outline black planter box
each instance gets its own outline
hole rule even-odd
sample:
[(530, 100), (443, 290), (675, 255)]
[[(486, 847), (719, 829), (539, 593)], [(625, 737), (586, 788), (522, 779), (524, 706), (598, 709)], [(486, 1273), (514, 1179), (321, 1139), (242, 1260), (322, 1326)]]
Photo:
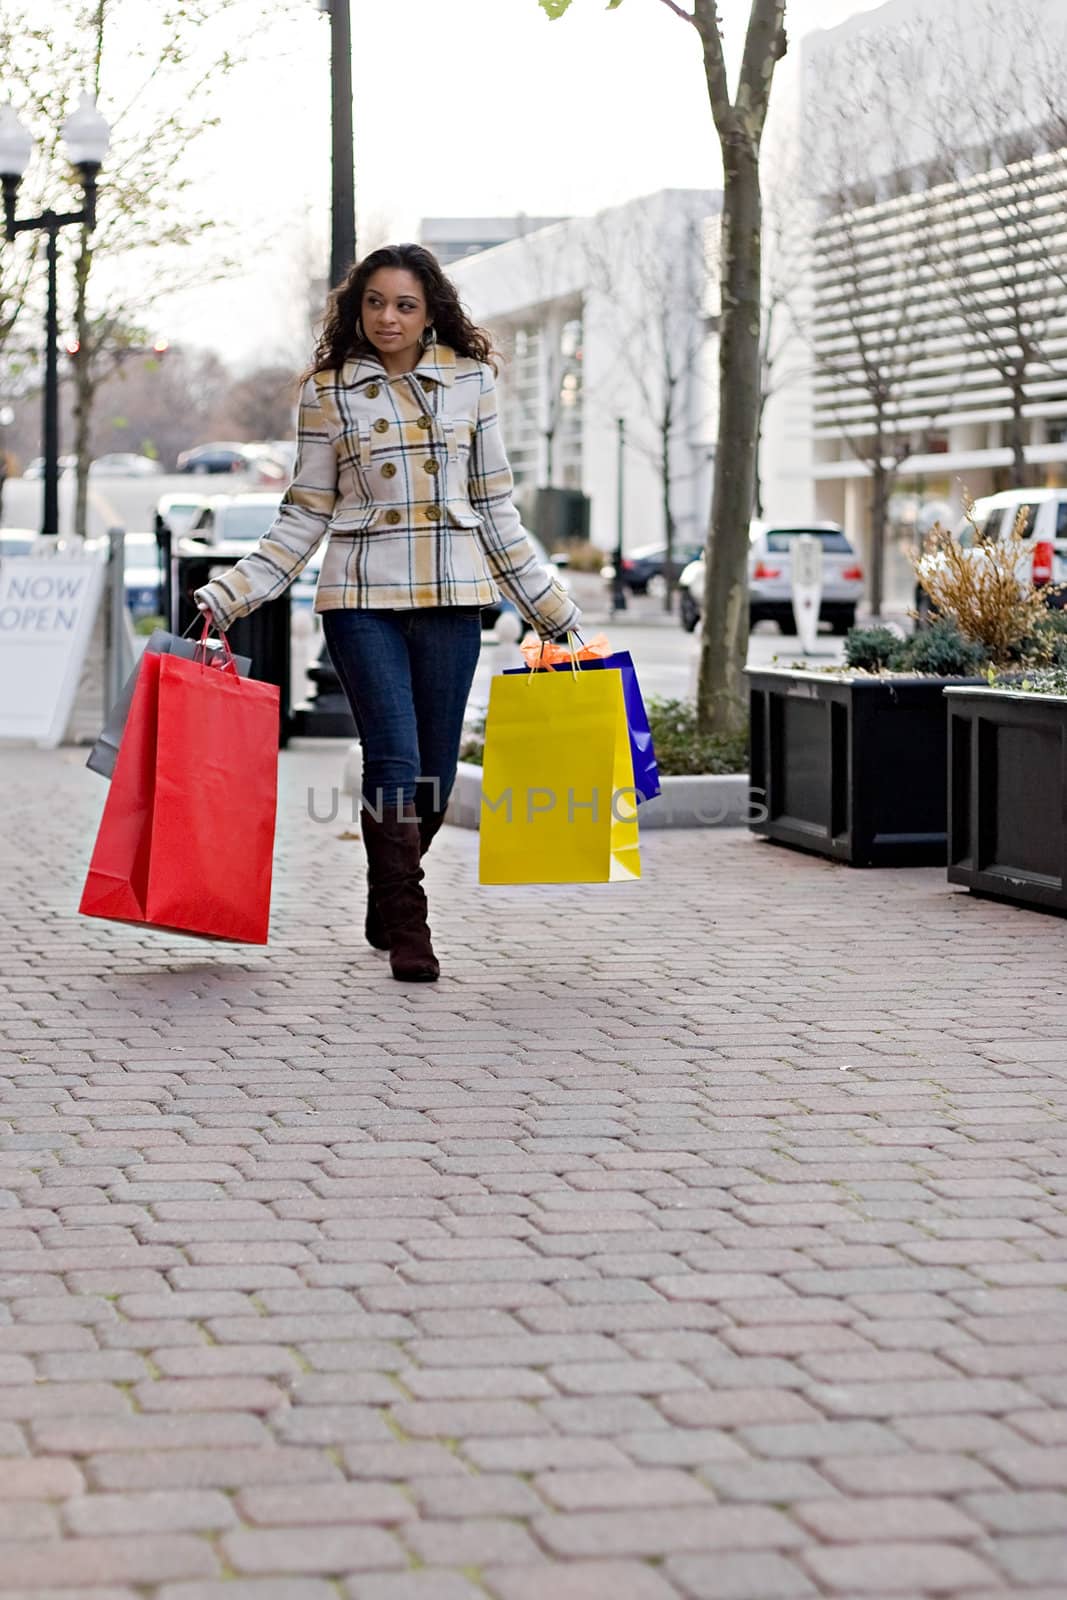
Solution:
[(973, 680), (902, 677), (833, 676), (799, 670), (757, 669), (749, 670), (753, 833), (858, 867), (942, 865), (947, 861), (947, 736), (944, 691), (947, 684)]
[(949, 735), (949, 838), (948, 879), (979, 894), (1064, 912), (1067, 906), (1067, 698), (962, 687), (946, 695)]

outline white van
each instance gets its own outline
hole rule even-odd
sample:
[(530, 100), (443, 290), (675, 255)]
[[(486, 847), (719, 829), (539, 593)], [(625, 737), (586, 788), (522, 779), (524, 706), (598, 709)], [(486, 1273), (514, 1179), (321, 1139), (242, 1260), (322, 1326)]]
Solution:
[[(1021, 510), (1026, 510), (1026, 519), (1021, 532), (1025, 542), (1017, 569), (1021, 585), (1049, 586), (1048, 604), (1054, 609), (1067, 606), (1067, 488), (1017, 488), (980, 498), (974, 502), (972, 520), (964, 515), (952, 528), (952, 537), (963, 549), (976, 549), (986, 542), (1009, 538)], [(915, 609), (921, 618), (928, 616), (931, 609), (929, 598), (919, 583), (915, 585)]]
[[(1067, 583), (1067, 488), (1016, 488), (981, 498), (975, 502), (973, 517), (981, 543), (1010, 537), (1021, 510), (1026, 512), (1026, 520), (1021, 532), (1028, 545), (1028, 576), (1038, 585)], [(953, 531), (956, 538), (966, 549), (976, 544), (975, 530), (968, 518), (962, 518)]]

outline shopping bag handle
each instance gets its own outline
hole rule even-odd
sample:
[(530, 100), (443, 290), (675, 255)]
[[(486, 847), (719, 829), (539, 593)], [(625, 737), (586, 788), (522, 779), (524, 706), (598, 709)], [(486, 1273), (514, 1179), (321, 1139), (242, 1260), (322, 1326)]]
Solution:
[[(217, 670), (230, 673), (239, 679), (239, 672), (225, 632), (217, 628), (212, 619), (206, 615), (203, 618), (203, 629), (197, 645), (202, 666), (207, 664), (207, 646), (209, 636), (213, 628), (218, 635), (223, 655), (223, 659)], [(190, 632), (195, 620), (186, 631)]]
[[(567, 645), (571, 654), (571, 666), (572, 674), (576, 676), (581, 669), (578, 658), (578, 646), (584, 643), (578, 630), (568, 630), (566, 637)], [(542, 640), (537, 664), (531, 667), (529, 674), (530, 681), (537, 671), (551, 671), (551, 667), (544, 667), (540, 666), (540, 660), (544, 653), (545, 646), (548, 641)]]

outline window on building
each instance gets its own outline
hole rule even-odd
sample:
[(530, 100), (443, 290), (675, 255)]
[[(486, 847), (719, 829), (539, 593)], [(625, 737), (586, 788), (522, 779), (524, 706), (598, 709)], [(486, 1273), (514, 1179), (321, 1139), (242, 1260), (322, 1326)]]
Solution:
[(560, 330), (560, 352), (562, 367), (559, 392), (558, 427), (555, 443), (554, 474), (556, 482), (567, 488), (581, 488), (583, 428), (582, 410), (583, 388), (583, 374), (582, 363), (584, 330), (581, 316), (569, 319)]
[(501, 387), (501, 423), (516, 486), (536, 482), (538, 467), (541, 423), (540, 378), (541, 330), (532, 324), (515, 328), (512, 333), (512, 359), (507, 368), (505, 383)]

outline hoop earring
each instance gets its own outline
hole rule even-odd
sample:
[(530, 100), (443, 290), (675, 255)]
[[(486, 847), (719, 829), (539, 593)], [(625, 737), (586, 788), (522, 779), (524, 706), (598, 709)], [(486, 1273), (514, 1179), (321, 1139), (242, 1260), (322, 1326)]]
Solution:
[(365, 342), (365, 336), (360, 317), (357, 317), (355, 328), (355, 336), (358, 342)]
[(422, 348), (425, 350), (432, 348), (437, 342), (436, 328), (432, 324), (424, 330), (421, 339)]

